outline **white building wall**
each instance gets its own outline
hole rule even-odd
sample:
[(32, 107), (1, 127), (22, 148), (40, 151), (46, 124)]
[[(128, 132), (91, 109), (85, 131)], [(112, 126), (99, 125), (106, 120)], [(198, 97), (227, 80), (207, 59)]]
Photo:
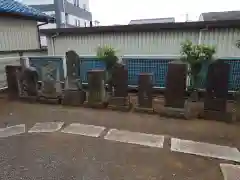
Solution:
[[(69, 13), (67, 18), (68, 18), (67, 20), (65, 17), (65, 13), (63, 12), (61, 12), (61, 19), (63, 24), (65, 24), (66, 19), (67, 21), (67, 24), (74, 26), (82, 27), (89, 27), (90, 25), (90, 21), (86, 20), (70, 14)], [(86, 23), (86, 26), (85, 25)]]
[(227, 28), (229, 29), (216, 29), (207, 31), (203, 31), (202, 36), (201, 43), (206, 44), (212, 45), (216, 47), (217, 51), (217, 55), (223, 57), (240, 57), (240, 49), (236, 47), (236, 43), (240, 38), (240, 33), (239, 29), (231, 28)]
[[(199, 42), (199, 31), (186, 32), (180, 31), (166, 31), (164, 32), (153, 32), (131, 33), (110, 33), (78, 35), (73, 35), (69, 34), (68, 36), (62, 35), (56, 37), (54, 44), (54, 51), (52, 47), (49, 50), (49, 54), (51, 55), (55, 53), (55, 55), (64, 55), (66, 51), (70, 50), (74, 50), (80, 55), (95, 55), (98, 46), (109, 45), (116, 49), (119, 55), (153, 55), (172, 56), (176, 56), (180, 55), (180, 47), (181, 43), (188, 39), (189, 40), (196, 44)], [(222, 29), (220, 30), (208, 31), (202, 33), (202, 38), (201, 43), (212, 45), (216, 46), (217, 52), (216, 56), (221, 57), (227, 57), (240, 56), (240, 51), (235, 45), (240, 36), (240, 33), (238, 29)], [(48, 42), (52, 45), (51, 39), (49, 37)]]
[(49, 4), (53, 4), (54, 2), (54, 0), (18, 0), (18, 1), (27, 5), (40, 5)]
[(89, 0), (67, 0), (68, 2), (73, 4), (79, 7), (82, 7), (80, 8), (87, 10), (85, 11), (89, 11)]
[(31, 49), (37, 49), (40, 47), (38, 30), (37, 26), (37, 22), (32, 20), (26, 20), (7, 17), (0, 17), (0, 51), (24, 50)]

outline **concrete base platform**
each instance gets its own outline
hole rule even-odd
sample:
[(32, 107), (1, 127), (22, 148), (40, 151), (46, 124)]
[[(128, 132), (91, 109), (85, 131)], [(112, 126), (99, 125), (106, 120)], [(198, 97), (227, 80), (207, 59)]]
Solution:
[(131, 110), (133, 106), (132, 103), (127, 104), (129, 105), (108, 105), (108, 109), (119, 111), (126, 112), (132, 111)]
[(232, 117), (232, 113), (228, 112), (215, 111), (211, 110), (204, 110), (203, 118), (207, 120), (213, 120), (226, 122), (230, 123), (233, 122)]
[(86, 98), (86, 92), (78, 90), (65, 90), (63, 94), (63, 98), (62, 103), (63, 105), (76, 106), (80, 106), (85, 102)]
[(145, 108), (137, 106), (135, 107), (134, 108), (134, 112), (143, 113), (154, 114), (158, 113), (153, 109), (155, 108)]
[(61, 104), (61, 98), (50, 98), (42, 97), (38, 97), (37, 102), (41, 103), (42, 104)]
[(164, 107), (162, 111), (160, 113), (161, 116), (172, 118), (185, 119), (187, 119), (185, 115), (185, 109), (183, 108), (176, 108), (168, 107)]
[(37, 103), (38, 98), (36, 97), (38, 96), (22, 96), (18, 98), (20, 99), (19, 100), (24, 102), (33, 103)]
[(84, 102), (83, 105), (83, 107), (87, 108), (100, 109), (106, 109), (107, 107), (107, 103), (103, 102), (98, 103), (94, 103)]

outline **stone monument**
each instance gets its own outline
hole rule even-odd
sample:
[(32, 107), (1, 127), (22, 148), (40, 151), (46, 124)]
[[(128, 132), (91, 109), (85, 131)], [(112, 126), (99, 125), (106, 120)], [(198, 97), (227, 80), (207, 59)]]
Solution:
[(132, 106), (128, 95), (128, 72), (124, 67), (124, 65), (120, 64), (116, 64), (113, 69), (112, 74), (112, 83), (110, 87), (111, 87), (111, 96), (109, 99), (109, 103), (108, 107), (114, 110), (128, 111), (130, 110)]
[(17, 72), (18, 82), (19, 92), (19, 96), (21, 99), (35, 101), (37, 100), (38, 92), (38, 75), (37, 71), (34, 67), (28, 66), (27, 65), (27, 59), (26, 59), (22, 57), (20, 59), (21, 66), (21, 70), (18, 70)]
[(154, 112), (153, 105), (153, 81), (152, 83), (153, 74), (151, 73), (141, 73), (139, 74), (138, 89), (138, 102), (136, 108), (135, 106), (135, 111), (139, 112), (143, 112), (152, 113)]
[(188, 120), (188, 113), (186, 112), (185, 105), (185, 94), (186, 88), (187, 68), (187, 64), (183, 63), (180, 61), (172, 61), (174, 62), (170, 62), (168, 66), (168, 70), (166, 78), (166, 87), (164, 95), (165, 99), (165, 106), (160, 114), (164, 116), (179, 118), (187, 118)]
[(11, 99), (17, 99), (19, 98), (19, 94), (20, 90), (19, 92), (18, 79), (18, 71), (21, 71), (21, 66), (19, 65), (20, 66), (14, 65), (7, 65), (5, 68), (7, 83), (8, 90), (7, 88), (8, 96), (8, 98)]
[(41, 68), (42, 80), (41, 87), (38, 93), (38, 98), (40, 102), (48, 103), (52, 103), (57, 104), (61, 102), (62, 90), (62, 86), (60, 80), (60, 74), (59, 70), (55, 64), (53, 63), (49, 63), (42, 67)]
[(79, 77), (80, 73), (80, 66), (81, 62), (80, 58), (76, 52), (74, 51), (69, 51), (67, 52), (66, 53), (66, 59), (67, 71), (67, 75), (64, 92), (63, 93), (63, 99), (62, 103), (65, 105), (71, 105), (75, 106), (82, 105), (86, 99), (86, 92), (82, 90), (82, 85), (81, 81)]
[(105, 99), (106, 95), (105, 84), (105, 71), (103, 70), (92, 70), (88, 71), (88, 91), (89, 89), (87, 103), (85, 103), (86, 107), (99, 108), (105, 108), (106, 106)]
[(230, 65), (221, 60), (218, 60), (209, 65), (208, 72), (206, 82), (206, 91), (204, 105), (204, 119), (210, 119), (222, 121), (231, 121), (232, 119), (231, 113), (227, 113), (227, 107), (228, 87), (228, 81), (229, 77)]

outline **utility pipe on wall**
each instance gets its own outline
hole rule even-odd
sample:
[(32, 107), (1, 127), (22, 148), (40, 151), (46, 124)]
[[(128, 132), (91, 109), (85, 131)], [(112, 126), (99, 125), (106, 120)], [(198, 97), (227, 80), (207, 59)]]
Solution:
[(55, 37), (56, 37), (60, 34), (58, 33), (54, 34), (56, 35), (51, 36), (51, 42), (52, 54), (54, 57), (55, 53), (55, 45), (54, 40), (55, 42)]

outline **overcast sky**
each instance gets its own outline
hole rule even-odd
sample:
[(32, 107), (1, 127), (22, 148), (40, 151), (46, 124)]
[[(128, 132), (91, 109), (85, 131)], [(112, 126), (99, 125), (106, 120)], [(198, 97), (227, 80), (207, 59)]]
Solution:
[(93, 15), (93, 19), (100, 21), (100, 25), (123, 24), (127, 24), (133, 19), (159, 18), (170, 17), (175, 17), (176, 21), (185, 21), (187, 12), (189, 15), (189, 20), (197, 20), (201, 12), (225, 11), (234, 10), (240, 10), (240, 0), (178, 0), (90, 0), (90, 10)]

